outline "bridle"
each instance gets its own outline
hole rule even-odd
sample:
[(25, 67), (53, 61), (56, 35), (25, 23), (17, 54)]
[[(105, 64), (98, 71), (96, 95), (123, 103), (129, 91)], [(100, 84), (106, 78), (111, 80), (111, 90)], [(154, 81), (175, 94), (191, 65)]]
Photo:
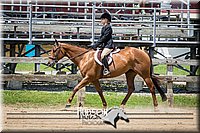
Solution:
[[(62, 49), (61, 51), (61, 46), (57, 47), (54, 51), (55, 53), (58, 49), (59, 50), (54, 57), (50, 56), (49, 55), (49, 59), (53, 60), (55, 63), (56, 64), (58, 64), (58, 60), (59, 62), (58, 58), (58, 54), (61, 53), (62, 53), (64, 57), (65, 55), (65, 53), (63, 53)], [(75, 56), (62, 61), (62, 62), (59, 63), (61, 63), (69, 60), (72, 60), (90, 51), (92, 48), (89, 48), (88, 50), (79, 54)]]
[[(58, 60), (58, 54), (60, 54), (60, 53), (63, 54), (63, 56), (65, 56), (65, 53), (63, 53), (63, 51), (61, 50), (61, 46), (58, 47), (53, 51), (55, 53), (56, 52), (56, 55), (53, 57), (52, 56), (49, 56), (49, 59), (53, 60), (56, 63), (60, 60)], [(58, 49), (59, 51), (57, 51)], [(57, 52), (56, 51), (57, 51)]]

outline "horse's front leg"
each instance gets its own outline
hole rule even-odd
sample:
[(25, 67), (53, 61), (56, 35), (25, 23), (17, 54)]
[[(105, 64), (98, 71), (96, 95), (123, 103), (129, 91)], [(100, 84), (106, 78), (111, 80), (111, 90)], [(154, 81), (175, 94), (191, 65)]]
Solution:
[(92, 83), (94, 84), (95, 88), (99, 95), (102, 101), (103, 107), (105, 110), (107, 107), (107, 103), (103, 95), (103, 92), (100, 85), (99, 80), (94, 81)]
[(71, 103), (77, 91), (79, 90), (85, 86), (89, 83), (89, 79), (90, 78), (86, 77), (82, 79), (74, 89), (71, 95), (68, 99), (67, 101), (66, 108), (71, 106)]

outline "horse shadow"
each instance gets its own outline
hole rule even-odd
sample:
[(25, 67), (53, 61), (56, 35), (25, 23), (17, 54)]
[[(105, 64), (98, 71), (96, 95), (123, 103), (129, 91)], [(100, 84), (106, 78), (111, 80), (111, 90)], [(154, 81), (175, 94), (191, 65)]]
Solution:
[(102, 119), (104, 123), (112, 125), (114, 128), (117, 128), (117, 125), (116, 124), (119, 119), (123, 120), (127, 122), (129, 122), (129, 120), (124, 111), (121, 109), (117, 107), (113, 107), (115, 108), (112, 108), (108, 110), (106, 115), (102, 116), (101, 115), (101, 119)]

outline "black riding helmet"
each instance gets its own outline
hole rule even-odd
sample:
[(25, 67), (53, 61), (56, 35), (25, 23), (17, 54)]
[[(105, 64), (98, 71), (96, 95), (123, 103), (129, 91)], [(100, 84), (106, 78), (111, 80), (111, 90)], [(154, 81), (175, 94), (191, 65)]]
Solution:
[(108, 13), (103, 13), (100, 18), (101, 19), (107, 18), (111, 23), (111, 15)]

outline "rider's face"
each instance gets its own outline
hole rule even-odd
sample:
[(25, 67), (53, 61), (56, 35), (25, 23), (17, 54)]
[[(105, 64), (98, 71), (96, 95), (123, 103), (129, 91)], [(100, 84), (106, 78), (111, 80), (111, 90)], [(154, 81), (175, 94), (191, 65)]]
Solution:
[(102, 18), (101, 20), (101, 24), (104, 25), (108, 23), (108, 20), (106, 18)]

